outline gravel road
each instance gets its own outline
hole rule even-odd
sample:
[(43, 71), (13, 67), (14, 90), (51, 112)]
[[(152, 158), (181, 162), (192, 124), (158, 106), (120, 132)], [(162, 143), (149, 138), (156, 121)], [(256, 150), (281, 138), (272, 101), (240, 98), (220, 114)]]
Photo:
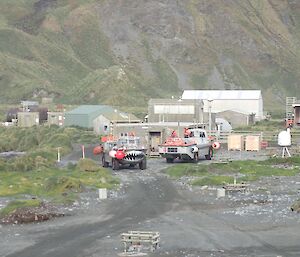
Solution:
[[(11, 226), (1, 226), (0, 231), (0, 256), (11, 257), (114, 257), (123, 250), (119, 237), (120, 233), (130, 230), (152, 230), (161, 232), (161, 248), (150, 256), (194, 257), (199, 256), (275, 256), (295, 256), (300, 257), (300, 215), (290, 212), (289, 207), (292, 201), (299, 197), (300, 177), (284, 178), (268, 178), (258, 182), (254, 185), (250, 194), (245, 195), (238, 193), (217, 199), (215, 189), (192, 188), (184, 183), (176, 181), (172, 181), (160, 172), (168, 165), (161, 159), (151, 159), (148, 163), (148, 169), (144, 171), (137, 169), (127, 169), (116, 172), (122, 182), (122, 187), (120, 191), (116, 192), (107, 200), (97, 200), (95, 191), (81, 195), (83, 200), (79, 202), (69, 216), (38, 224)], [(208, 161), (203, 161), (198, 165), (205, 165)], [(220, 154), (219, 158), (228, 158)]]

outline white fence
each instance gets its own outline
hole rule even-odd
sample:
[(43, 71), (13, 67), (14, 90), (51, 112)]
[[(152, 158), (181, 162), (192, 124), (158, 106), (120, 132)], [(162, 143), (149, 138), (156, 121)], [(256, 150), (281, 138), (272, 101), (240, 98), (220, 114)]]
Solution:
[[(263, 131), (265, 132), (257, 131), (240, 131), (224, 132), (212, 131), (212, 136), (216, 137), (219, 142), (222, 143), (227, 143), (227, 139), (230, 134), (237, 134), (247, 136), (247, 135), (251, 135), (260, 136), (262, 140), (267, 141), (271, 143), (277, 143), (277, 141), (278, 135), (280, 131)], [(300, 131), (292, 131), (291, 133), (292, 137), (292, 141), (296, 143), (300, 143)]]

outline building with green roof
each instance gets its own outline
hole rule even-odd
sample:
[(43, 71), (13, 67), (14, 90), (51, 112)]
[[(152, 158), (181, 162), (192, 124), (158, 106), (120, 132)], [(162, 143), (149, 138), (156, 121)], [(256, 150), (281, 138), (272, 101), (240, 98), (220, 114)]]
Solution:
[(77, 126), (85, 128), (93, 128), (97, 134), (102, 134), (109, 133), (112, 124), (119, 123), (136, 123), (141, 121), (137, 117), (132, 114), (122, 112), (110, 106), (106, 105), (82, 105), (74, 109), (65, 113), (65, 117), (64, 126)]
[(65, 113), (65, 123), (64, 121), (65, 126), (77, 126), (85, 128), (93, 128), (93, 120), (97, 118), (100, 114), (101, 116), (103, 109), (107, 106), (103, 105), (83, 105)]

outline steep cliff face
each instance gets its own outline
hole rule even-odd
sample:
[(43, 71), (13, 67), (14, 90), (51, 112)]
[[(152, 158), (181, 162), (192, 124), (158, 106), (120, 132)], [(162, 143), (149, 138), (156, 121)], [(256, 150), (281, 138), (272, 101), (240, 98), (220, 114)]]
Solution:
[(151, 97), (167, 97), (180, 94), (182, 89), (190, 88), (201, 89), (262, 89), (268, 106), (277, 108), (286, 95), (299, 97), (300, 57), (299, 45), (300, 33), (300, 2), (293, 0), (225, 0), (188, 0), (184, 1), (164, 0), (66, 0), (62, 1), (54, 0), (2, 0), (0, 4), (0, 58), (1, 66), (0, 75), (1, 101), (5, 102), (14, 101), (24, 97), (52, 95), (59, 101), (74, 103), (106, 103), (124, 106), (142, 106)]

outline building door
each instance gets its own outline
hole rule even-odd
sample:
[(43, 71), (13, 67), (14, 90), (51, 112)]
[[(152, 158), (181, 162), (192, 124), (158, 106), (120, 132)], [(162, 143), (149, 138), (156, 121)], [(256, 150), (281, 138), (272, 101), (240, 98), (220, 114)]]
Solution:
[(295, 124), (299, 126), (300, 124), (300, 106), (296, 106), (295, 109), (294, 116)]
[(161, 132), (149, 132), (150, 152), (153, 153), (158, 153), (158, 145), (161, 144)]

